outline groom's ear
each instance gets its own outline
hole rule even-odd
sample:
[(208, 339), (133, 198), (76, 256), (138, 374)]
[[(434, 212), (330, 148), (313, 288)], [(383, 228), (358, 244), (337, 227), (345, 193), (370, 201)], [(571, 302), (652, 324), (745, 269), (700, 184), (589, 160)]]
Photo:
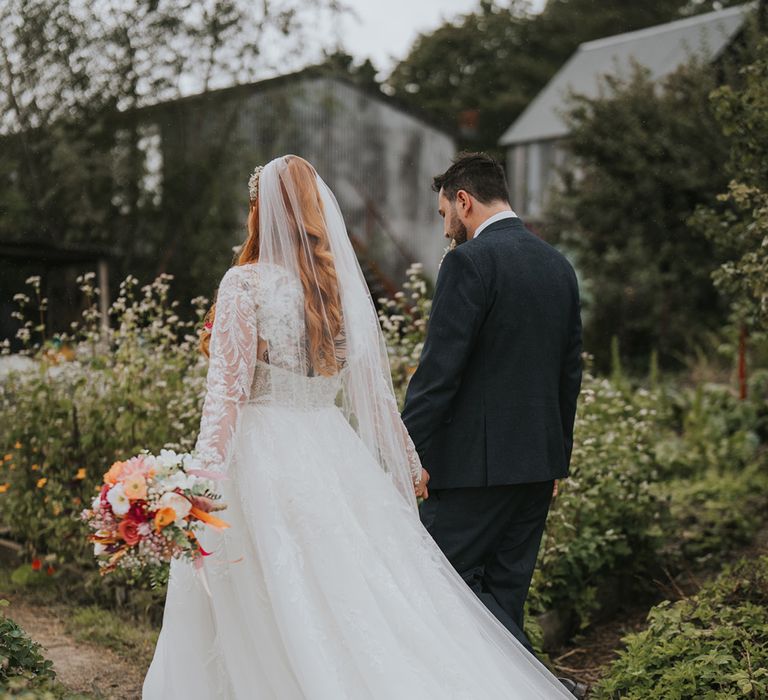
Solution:
[(466, 216), (470, 211), (472, 206), (472, 202), (471, 197), (467, 191), (463, 190), (458, 190), (455, 201), (455, 206), (457, 210), (461, 212)]

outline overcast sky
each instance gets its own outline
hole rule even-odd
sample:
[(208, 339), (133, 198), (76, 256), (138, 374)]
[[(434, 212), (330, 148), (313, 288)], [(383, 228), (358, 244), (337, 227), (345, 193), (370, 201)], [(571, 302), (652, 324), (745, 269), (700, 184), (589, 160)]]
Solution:
[[(476, 9), (479, 4), (478, 0), (346, 0), (346, 4), (352, 8), (357, 17), (350, 15), (344, 19), (340, 36), (347, 51), (360, 59), (370, 57), (379, 71), (387, 74), (398, 60), (404, 58), (418, 34), (434, 29), (445, 20)], [(545, 0), (531, 0), (533, 10), (539, 10), (544, 6)]]

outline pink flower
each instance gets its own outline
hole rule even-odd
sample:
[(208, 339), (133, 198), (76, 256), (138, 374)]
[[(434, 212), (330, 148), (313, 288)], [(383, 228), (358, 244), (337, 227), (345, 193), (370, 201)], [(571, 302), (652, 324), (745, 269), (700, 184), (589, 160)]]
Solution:
[(149, 465), (145, 463), (144, 457), (143, 455), (139, 455), (131, 458), (125, 462), (121, 476), (121, 480), (125, 480), (129, 477), (139, 474), (144, 476), (149, 470)]

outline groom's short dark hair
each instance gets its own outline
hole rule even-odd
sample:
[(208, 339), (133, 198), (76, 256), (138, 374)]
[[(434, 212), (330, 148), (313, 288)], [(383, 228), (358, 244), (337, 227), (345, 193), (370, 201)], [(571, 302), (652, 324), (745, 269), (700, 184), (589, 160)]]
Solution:
[(465, 190), (483, 204), (488, 204), (495, 201), (509, 201), (509, 192), (503, 168), (495, 159), (486, 153), (462, 152), (454, 160), (446, 172), (433, 178), (433, 190), (438, 193), (442, 189), (446, 198), (450, 201), (454, 201), (459, 190)]

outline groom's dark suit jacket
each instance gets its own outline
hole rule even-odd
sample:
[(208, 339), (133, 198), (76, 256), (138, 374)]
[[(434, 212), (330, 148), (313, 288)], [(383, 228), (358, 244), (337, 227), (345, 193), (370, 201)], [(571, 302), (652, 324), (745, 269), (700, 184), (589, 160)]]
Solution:
[(578, 286), (573, 268), (562, 254), (527, 230), (518, 217), (494, 222), (475, 237), (446, 255), (438, 276), (425, 344), (419, 365), (407, 390), (403, 419), (425, 467), (431, 474), (430, 488), (438, 489), (505, 485), (545, 481), (567, 476), (572, 447), (575, 410), (581, 382), (581, 325)]

